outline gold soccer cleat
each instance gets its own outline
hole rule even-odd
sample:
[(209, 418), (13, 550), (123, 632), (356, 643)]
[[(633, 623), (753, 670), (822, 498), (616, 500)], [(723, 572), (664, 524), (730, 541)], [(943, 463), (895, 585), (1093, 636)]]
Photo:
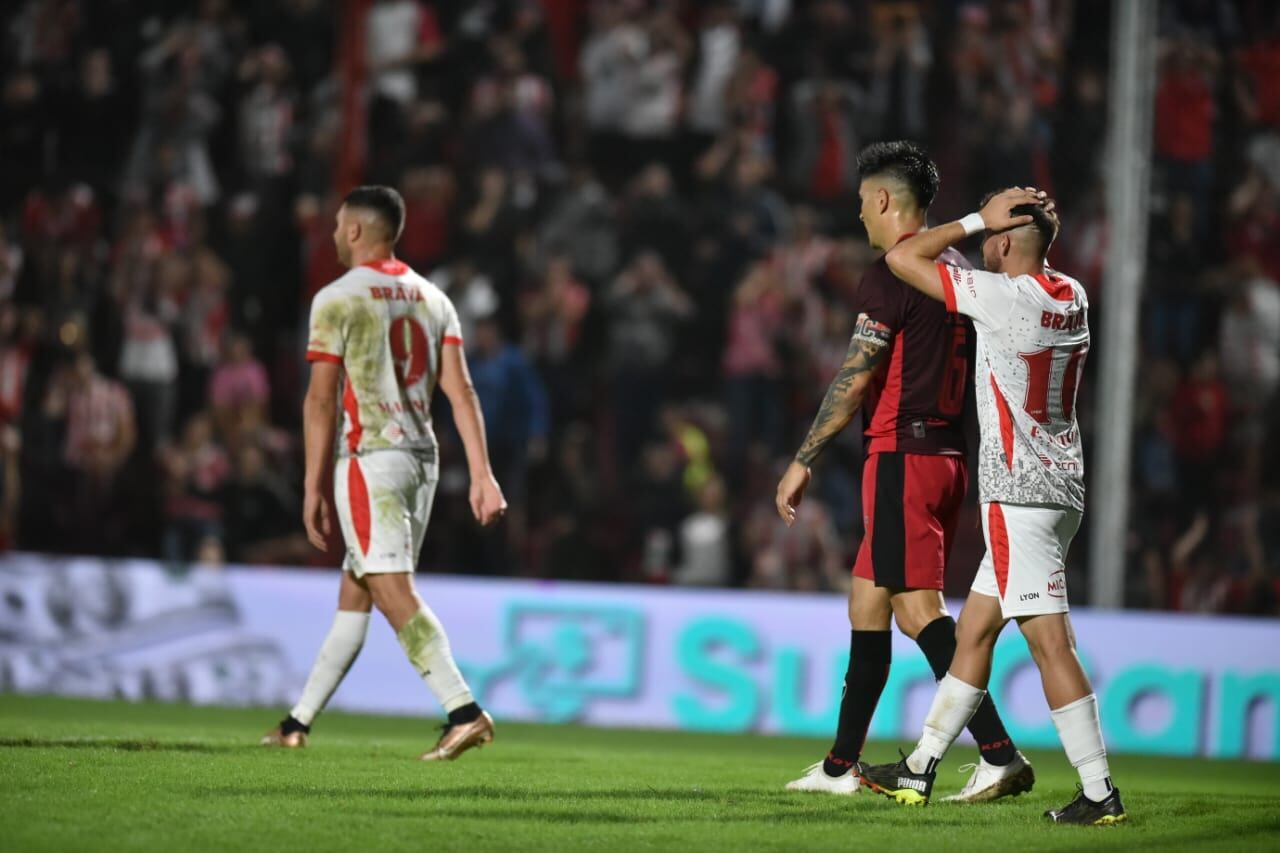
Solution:
[(283, 733), (281, 727), (277, 726), (261, 738), (260, 745), (265, 746), (288, 748), (302, 748), (307, 746), (307, 733), (300, 731), (295, 731), (288, 734)]
[(443, 734), (434, 748), (421, 755), (421, 761), (453, 761), (466, 751), (474, 747), (478, 748), (494, 739), (495, 729), (492, 717), (483, 710), (478, 718), (468, 723), (445, 725)]

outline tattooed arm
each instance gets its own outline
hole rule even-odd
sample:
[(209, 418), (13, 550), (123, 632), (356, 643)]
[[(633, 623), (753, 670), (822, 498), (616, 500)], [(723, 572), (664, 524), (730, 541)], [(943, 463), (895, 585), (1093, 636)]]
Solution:
[(889, 328), (862, 314), (859, 319), (843, 364), (828, 389), (813, 423), (801, 447), (778, 486), (775, 500), (778, 513), (788, 525), (792, 524), (810, 477), (810, 466), (831, 440), (847, 426), (861, 406), (869, 383), (883, 362), (891, 336)]
[(863, 327), (871, 322), (864, 318), (851, 341), (844, 363), (830, 385), (812, 425), (794, 460), (807, 467), (812, 464), (831, 440), (851, 421), (861, 405), (871, 378), (886, 352), (887, 341), (864, 333)]

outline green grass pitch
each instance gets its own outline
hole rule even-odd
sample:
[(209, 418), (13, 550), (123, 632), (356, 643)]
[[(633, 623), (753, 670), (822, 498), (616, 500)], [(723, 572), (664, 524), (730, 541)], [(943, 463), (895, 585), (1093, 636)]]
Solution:
[[(785, 792), (781, 786), (824, 752), (825, 742), (765, 737), (605, 730), (499, 723), (497, 742), (452, 764), (423, 764), (414, 759), (434, 738), (434, 727), (426, 720), (330, 714), (320, 719), (307, 751), (267, 750), (254, 744), (279, 715), (272, 711), (93, 702), (0, 695), (0, 849), (9, 850), (527, 850), (927, 850), (1280, 849), (1280, 765), (1117, 756), (1112, 765), (1131, 816), (1129, 824), (1108, 829), (1046, 826), (1042, 810), (1065, 803), (1074, 793), (1075, 775), (1060, 753), (1031, 753), (1039, 779), (1033, 794), (987, 806), (938, 805), (910, 809), (869, 793), (847, 798)], [(963, 783), (957, 765), (971, 759), (969, 748), (958, 748), (943, 768), (937, 793), (951, 793)], [(872, 761), (896, 756), (894, 744), (876, 743), (866, 751)]]

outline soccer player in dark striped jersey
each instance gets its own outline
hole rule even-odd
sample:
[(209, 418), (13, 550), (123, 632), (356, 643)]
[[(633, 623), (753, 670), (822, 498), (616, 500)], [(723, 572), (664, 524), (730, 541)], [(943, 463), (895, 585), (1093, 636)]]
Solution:
[[(1114, 825), (1128, 820), (1120, 793), (1112, 781), (1094, 690), (1077, 654), (1068, 612), (1066, 556), (1082, 519), (1085, 501), (1084, 456), (1075, 404), (1090, 339), (1087, 295), (1081, 282), (1046, 266), (1047, 254), (1060, 226), (1051, 200), (1037, 189), (1014, 187), (989, 196), (980, 211), (899, 243), (885, 257), (894, 274), (913, 289), (973, 319), (977, 340), (978, 412), (981, 432), (979, 487), (986, 551), (960, 619), (957, 650), (950, 670), (941, 680), (915, 751), (894, 764), (863, 766), (863, 784), (906, 805), (927, 803), (939, 764), (987, 692), (996, 640), (1008, 621), (1016, 620), (1038, 668), (1052, 719), (1069, 760), (1080, 776), (1079, 793), (1067, 806), (1044, 813), (1053, 822), (1083, 825)], [(980, 232), (985, 272), (939, 263), (939, 253)]]
[[(777, 488), (776, 509), (788, 524), (793, 523), (810, 480), (810, 469), (827, 444), (863, 410), (865, 455), (862, 483), (865, 534), (855, 563), (849, 601), (850, 655), (835, 742), (825, 759), (812, 765), (787, 789), (851, 795), (860, 789), (860, 753), (891, 664), (891, 621), (919, 644), (937, 678), (945, 676), (955, 651), (955, 621), (948, 615), (942, 596), (944, 574), (968, 480), (964, 415), (971, 391), (973, 329), (969, 321), (897, 281), (881, 256), (862, 278), (853, 305), (856, 322), (845, 361), (831, 384), (805, 440)], [(920, 147), (907, 141), (871, 145), (859, 156), (861, 217), (872, 247), (885, 251), (925, 227), (927, 212), (940, 184), (937, 167)], [(1033, 769), (1012, 743), (988, 696), (968, 726), (980, 745), (981, 758), (966, 787), (955, 799), (986, 801), (1030, 790), (1034, 780)], [(966, 265), (963, 257), (951, 249), (938, 260), (959, 266)]]

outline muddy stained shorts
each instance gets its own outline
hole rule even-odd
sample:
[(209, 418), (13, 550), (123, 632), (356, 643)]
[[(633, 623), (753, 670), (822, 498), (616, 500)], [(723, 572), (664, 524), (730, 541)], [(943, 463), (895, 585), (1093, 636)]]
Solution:
[(429, 520), (439, 476), (435, 454), (418, 451), (378, 450), (363, 455), (339, 459), (335, 468), (334, 487), (336, 510), (346, 549), (343, 569), (359, 577), (369, 574), (414, 572)]

